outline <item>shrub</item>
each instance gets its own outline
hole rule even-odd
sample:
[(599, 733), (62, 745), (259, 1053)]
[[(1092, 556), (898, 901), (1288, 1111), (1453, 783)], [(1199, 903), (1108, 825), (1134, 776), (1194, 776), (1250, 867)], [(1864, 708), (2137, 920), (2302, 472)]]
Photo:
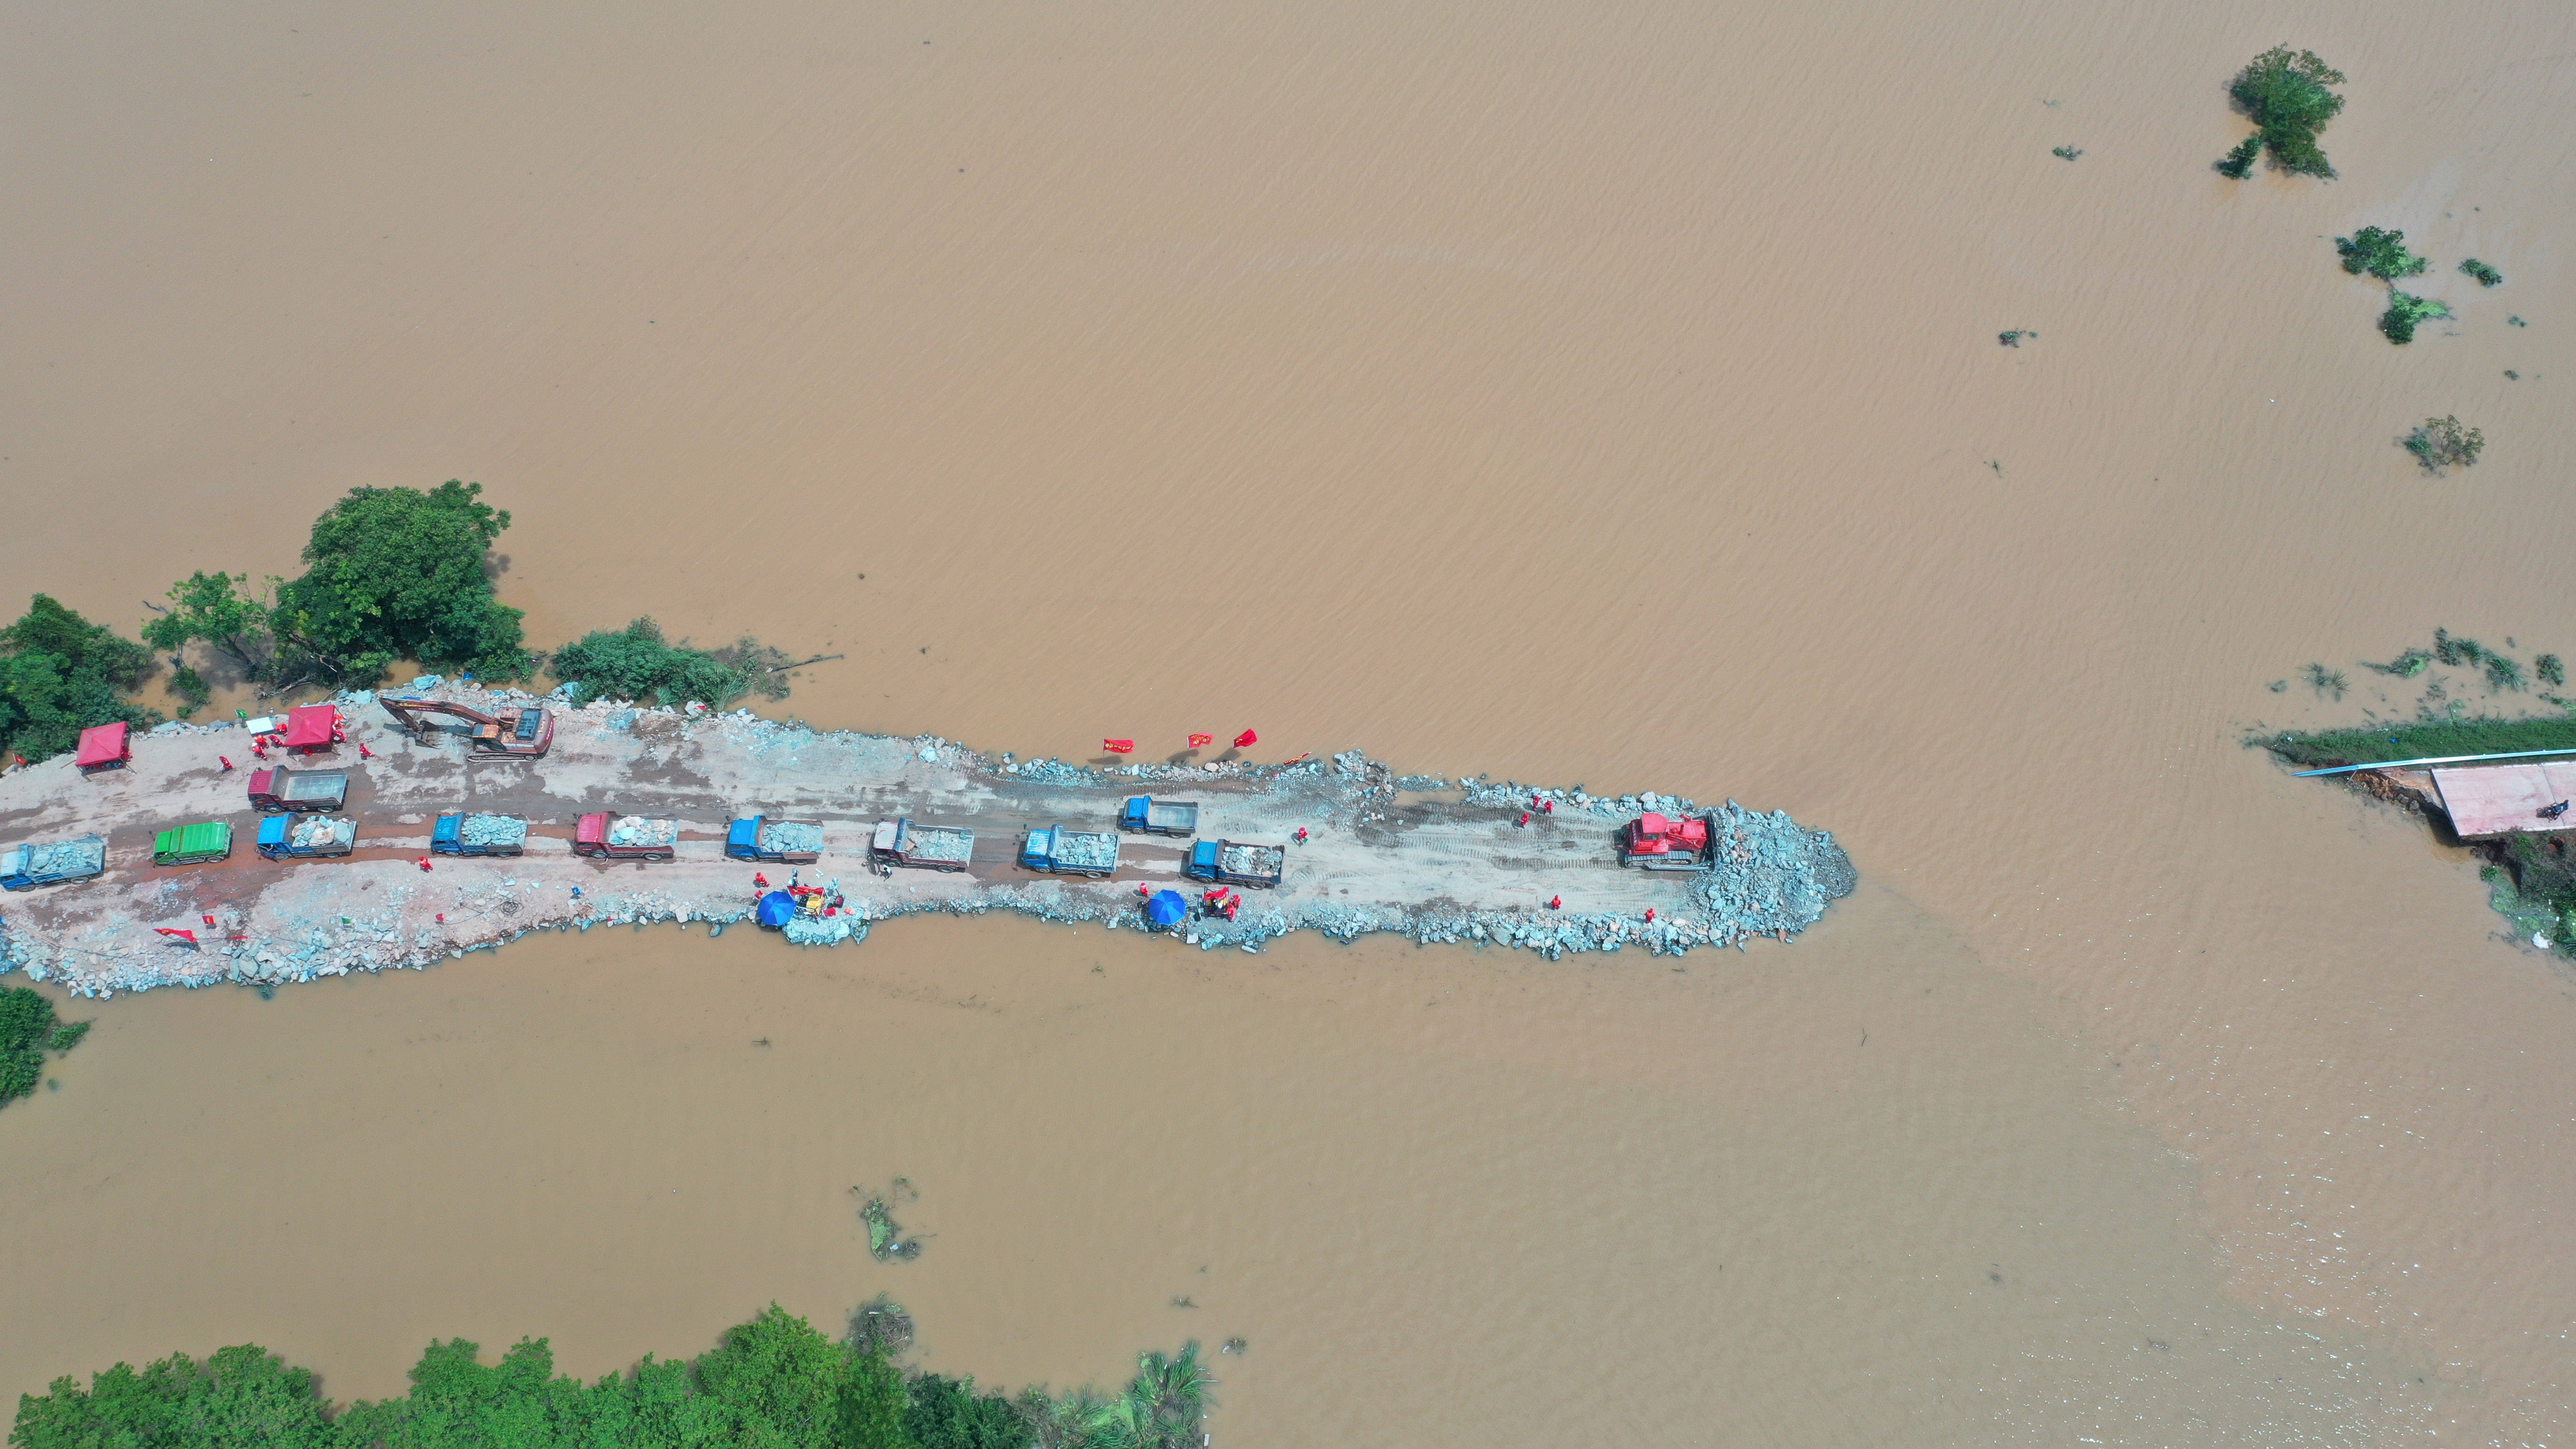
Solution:
[(78, 1044), (89, 1028), (90, 1022), (58, 1023), (50, 1000), (35, 990), (23, 987), (0, 988), (0, 1105), (33, 1092), (42, 1076), (44, 1050), (63, 1052)]
[[(2403, 439), (2403, 445), (2429, 471), (2439, 475), (2449, 467), (2475, 465), (2483, 449), (2483, 436), (2480, 430), (2463, 426), (2455, 415), (2439, 418), (2429, 418)], [(2476, 645), (2471, 641), (2461, 641), (2471, 651), (2468, 657), (2474, 662)], [(2446, 657), (2444, 663), (2456, 662)]]
[[(2345, 101), (2326, 87), (2344, 83), (2346, 77), (2309, 51), (2292, 52), (2285, 46), (2277, 46), (2252, 60), (2230, 83), (2229, 91), (2236, 104), (2260, 129), (2256, 140), (2278, 170), (2330, 179), (2336, 174), (2317, 144), (2315, 137), (2341, 109)], [(2241, 176), (2250, 169), (2252, 154), (2243, 146), (2243, 168), (2229, 174)]]
[(2503, 274), (2495, 268), (2475, 258), (2470, 258), (2462, 263), (2459, 270), (2479, 282), (2482, 287), (2493, 287), (2502, 283), (2504, 279)]
[(2245, 179), (2249, 174), (2263, 144), (2263, 136), (2259, 131), (2244, 140), (2215, 165), (2215, 170), (2232, 179)]
[(2331, 694), (2334, 699), (2340, 701), (2348, 688), (2348, 679), (2342, 672), (2328, 669), (2320, 663), (2312, 663), (2303, 670), (2303, 677), (2320, 696)]
[(2063, 160), (2071, 162), (2079, 158), (2083, 153), (2081, 149), (2069, 146), (2060, 146), (2052, 148), (2051, 154)]
[(2026, 329), (2013, 329), (1999, 333), (1998, 338), (2001, 346), (2017, 348), (2024, 338), (2035, 338), (2039, 335), (2034, 331)]
[(2353, 237), (2337, 237), (2334, 243), (2342, 258), (2343, 269), (2350, 274), (2358, 275), (2364, 272), (2384, 280), (2416, 275), (2428, 270), (2427, 258), (2408, 252), (2402, 231), (2364, 226)]
[(2447, 317), (2451, 315), (2446, 305), (2438, 300), (2421, 298), (2392, 288), (2388, 308), (2379, 320), (2378, 328), (2394, 344), (2402, 345), (2411, 342), (2419, 321)]
[(789, 692), (783, 677), (786, 654), (748, 638), (714, 651), (669, 644), (651, 617), (640, 617), (619, 632), (596, 631), (557, 650), (548, 668), (558, 680), (574, 684), (576, 705), (605, 697), (629, 699), (651, 704), (678, 705), (693, 700), (721, 709), (750, 693), (777, 700)]
[(2554, 687), (2566, 684), (2566, 677), (2560, 657), (2553, 653), (2545, 653), (2535, 657), (2534, 671), (2541, 682)]
[(120, 694), (138, 687), (154, 668), (153, 655), (142, 646), (82, 617), (48, 595), (36, 594), (22, 618), (0, 630), (0, 749), (38, 760), (73, 749), (81, 729), (115, 721), (146, 727), (161, 717), (126, 701)]

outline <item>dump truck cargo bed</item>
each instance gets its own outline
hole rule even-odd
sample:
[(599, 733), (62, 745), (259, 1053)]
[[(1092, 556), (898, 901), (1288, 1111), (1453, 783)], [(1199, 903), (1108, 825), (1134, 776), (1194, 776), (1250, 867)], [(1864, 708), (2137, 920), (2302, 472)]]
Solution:
[(103, 872), (105, 860), (105, 839), (91, 835), (58, 841), (21, 843), (0, 849), (0, 888), (16, 891), (94, 876)]

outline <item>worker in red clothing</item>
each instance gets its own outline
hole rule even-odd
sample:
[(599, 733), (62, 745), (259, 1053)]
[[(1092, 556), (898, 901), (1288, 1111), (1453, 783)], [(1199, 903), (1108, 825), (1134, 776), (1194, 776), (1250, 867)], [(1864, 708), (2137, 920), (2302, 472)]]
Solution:
[(219, 761), (222, 771), (229, 772), (235, 769), (235, 767), (228, 757), (219, 755)]
[(1548, 904), (1548, 909), (1557, 910), (1562, 908), (1562, 900), (1561, 895), (1557, 896), (1552, 896)]
[(362, 742), (357, 745), (359, 755), (363, 759), (372, 759), (372, 753), (365, 744)]
[(1541, 805), (1541, 814), (1553, 814), (1553, 800), (1544, 800)]
[(416, 863), (421, 870), (426, 873), (433, 869), (431, 860), (425, 856), (418, 859)]
[(1301, 826), (1295, 833), (1294, 838), (1301, 845), (1308, 841), (1308, 832), (1306, 828)]
[(1656, 917), (1656, 912), (1654, 908), (1648, 908), (1645, 914), (1645, 922), (1652, 923)]
[(768, 889), (770, 884), (763, 873), (756, 872), (754, 883), (756, 889)]
[(1520, 813), (1515, 826), (1524, 828), (1530, 823), (1531, 817), (1530, 813), (1525, 811)]

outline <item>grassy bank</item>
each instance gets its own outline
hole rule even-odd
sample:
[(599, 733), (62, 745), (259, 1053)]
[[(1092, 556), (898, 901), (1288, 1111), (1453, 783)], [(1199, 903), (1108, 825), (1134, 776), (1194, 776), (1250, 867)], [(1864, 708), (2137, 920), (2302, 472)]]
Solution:
[(2513, 719), (2473, 718), (2438, 720), (2273, 736), (2259, 742), (2284, 760), (2304, 769), (2406, 759), (2551, 749), (2576, 749), (2576, 715)]

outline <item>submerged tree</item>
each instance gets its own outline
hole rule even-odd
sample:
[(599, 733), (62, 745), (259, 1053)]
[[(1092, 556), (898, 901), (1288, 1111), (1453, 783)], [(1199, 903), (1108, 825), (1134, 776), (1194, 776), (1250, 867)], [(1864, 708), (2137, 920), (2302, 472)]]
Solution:
[(244, 681), (263, 679), (275, 645), (268, 628), (272, 599), (243, 591), (249, 576), (199, 571), (173, 585), (167, 594), (170, 605), (145, 622), (141, 634), (144, 642), (155, 649), (176, 654), (191, 643), (203, 643), (228, 660)]
[[(2427, 419), (2404, 438), (2401, 443), (2429, 471), (2438, 475), (2450, 467), (2475, 465), (2485, 443), (2480, 429), (2464, 427), (2454, 415)], [(2458, 663), (2457, 655), (2475, 663), (2479, 655), (2475, 641), (2454, 640), (2437, 630), (2437, 651), (2443, 653), (2443, 663)]]
[(2402, 345), (2412, 341), (2418, 324), (2424, 320), (2446, 318), (2451, 315), (2447, 305), (2438, 300), (2422, 298), (2391, 288), (2389, 305), (2377, 324), (2380, 331), (2394, 344)]
[(2326, 65), (2314, 52), (2277, 46), (2252, 60), (2230, 83), (2229, 92), (2236, 104), (2258, 127), (2258, 134), (2239, 146), (2219, 167), (2223, 173), (2240, 178), (2249, 173), (2257, 151), (2268, 152), (2276, 170), (2331, 179), (2336, 174), (2316, 142), (2316, 135), (2339, 113), (2345, 101), (2326, 87), (2345, 83), (2346, 76)]
[(2350, 274), (2359, 275), (2365, 272), (2384, 281), (2423, 273), (2430, 263), (2423, 256), (2411, 253), (2405, 246), (2403, 232), (2373, 226), (2361, 228), (2353, 237), (2337, 237), (2334, 244), (2342, 258), (2343, 269)]
[(2494, 287), (2504, 282), (2504, 275), (2496, 268), (2476, 258), (2469, 258), (2462, 263), (2459, 270), (2474, 279), (2483, 287)]

